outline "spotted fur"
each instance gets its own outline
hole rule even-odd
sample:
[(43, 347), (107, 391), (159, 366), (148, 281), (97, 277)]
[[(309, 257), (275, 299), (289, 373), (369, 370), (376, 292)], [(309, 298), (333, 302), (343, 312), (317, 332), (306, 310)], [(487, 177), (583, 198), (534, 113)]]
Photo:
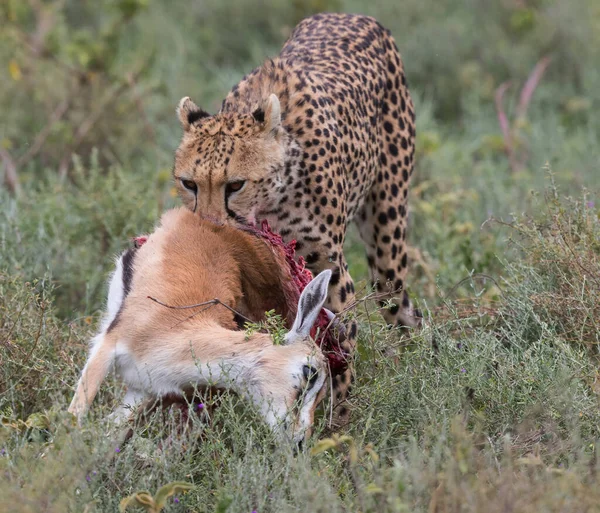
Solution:
[[(194, 211), (221, 219), (253, 223), (264, 219), (287, 240), (297, 239), (297, 249), (314, 273), (328, 268), (333, 271), (326, 307), (339, 313), (353, 301), (355, 292), (343, 251), (348, 222), (355, 221), (365, 244), (371, 277), (379, 291), (393, 299), (392, 307), (383, 311), (384, 318), (393, 325), (414, 326), (420, 325), (420, 315), (412, 306), (406, 291), (407, 257), (406, 238), (408, 189), (414, 163), (415, 111), (407, 86), (400, 54), (390, 33), (371, 17), (343, 14), (321, 14), (303, 20), (294, 30), (278, 57), (269, 60), (241, 80), (226, 97), (218, 114), (212, 117), (187, 98), (182, 99), (178, 111), (185, 134), (175, 156), (174, 176), (184, 203)], [(336, 397), (340, 404), (345, 400), (352, 379), (349, 371), (335, 377)], [(354, 349), (355, 325), (345, 343), (349, 353)], [(341, 418), (347, 414), (342, 404), (338, 410)]]

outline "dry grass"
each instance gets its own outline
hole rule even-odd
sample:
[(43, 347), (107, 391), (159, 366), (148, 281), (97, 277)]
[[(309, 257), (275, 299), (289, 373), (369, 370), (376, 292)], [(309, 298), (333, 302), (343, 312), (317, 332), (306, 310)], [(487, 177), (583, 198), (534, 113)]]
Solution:
[(593, 202), (586, 197), (578, 200), (560, 198), (556, 189), (552, 187), (539, 205), (537, 217), (523, 217), (509, 226), (517, 233), (513, 240), (523, 253), (524, 261), (517, 265), (529, 267), (530, 271), (520, 273), (525, 281), (524, 285), (531, 288), (528, 295), (533, 305), (535, 314), (556, 328), (561, 337), (570, 343), (583, 345), (598, 355), (600, 344), (600, 215)]

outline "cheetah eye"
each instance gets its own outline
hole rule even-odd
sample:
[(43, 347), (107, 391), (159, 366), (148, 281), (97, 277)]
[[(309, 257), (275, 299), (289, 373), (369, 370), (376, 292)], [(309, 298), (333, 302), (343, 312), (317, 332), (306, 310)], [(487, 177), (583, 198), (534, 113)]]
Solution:
[(194, 195), (197, 191), (197, 185), (194, 181), (188, 180), (181, 180), (182, 185), (188, 190), (194, 193)]
[(241, 191), (247, 182), (244, 180), (238, 180), (231, 182), (227, 183), (226, 188), (226, 194), (228, 195), (232, 193)]

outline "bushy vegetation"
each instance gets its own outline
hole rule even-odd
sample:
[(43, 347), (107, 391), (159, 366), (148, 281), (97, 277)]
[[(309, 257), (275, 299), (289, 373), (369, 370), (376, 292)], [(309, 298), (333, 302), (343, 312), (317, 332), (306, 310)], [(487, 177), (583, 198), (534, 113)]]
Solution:
[[(27, 1), (8, 0), (0, 5), (0, 106), (0, 159), (4, 182), (0, 201), (0, 512), (117, 511), (122, 500), (163, 511), (231, 512), (342, 511), (405, 512), (596, 511), (600, 500), (596, 446), (600, 433), (598, 353), (600, 345), (600, 123), (595, 113), (600, 103), (600, 7), (595, 0), (406, 0), (402, 2), (338, 0), (164, 2), (159, 0)], [(88, 421), (80, 430), (65, 412), (103, 305), (106, 277), (114, 256), (134, 235), (149, 231), (162, 210), (177, 203), (170, 180), (172, 154), (180, 133), (173, 109), (181, 96), (189, 95), (212, 112), (238, 78), (276, 51), (299, 18), (322, 9), (361, 12), (375, 16), (392, 31), (401, 49), (417, 108), (417, 164), (410, 198), (411, 292), (427, 315), (427, 327), (406, 337), (385, 328), (371, 301), (359, 302), (360, 340), (350, 425), (337, 435), (327, 430), (328, 404), (323, 408), (313, 440), (299, 455), (277, 443), (249, 405), (230, 395), (198, 397), (190, 407), (150, 413), (126, 444), (105, 419), (122, 390), (116, 381), (104, 387)], [(354, 231), (347, 242), (352, 275), (362, 284), (367, 272), (362, 248)], [(181, 481), (194, 485), (186, 494), (183, 486), (160, 487)]]

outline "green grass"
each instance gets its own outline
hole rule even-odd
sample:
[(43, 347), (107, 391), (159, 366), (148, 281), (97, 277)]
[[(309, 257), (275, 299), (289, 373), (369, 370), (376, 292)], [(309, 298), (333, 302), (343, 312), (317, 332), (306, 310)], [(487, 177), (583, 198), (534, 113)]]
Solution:
[[(507, 507), (522, 511), (585, 511), (597, 498), (595, 447), (600, 431), (597, 378), (598, 330), (579, 331), (582, 316), (595, 322), (600, 305), (598, 233), (600, 216), (585, 203), (564, 201), (549, 194), (546, 210), (533, 219), (516, 220), (512, 231), (520, 258), (509, 264), (497, 264), (502, 270), (499, 288), (485, 289), (473, 278), (471, 292), (458, 299), (439, 298), (439, 307), (431, 311), (427, 328), (407, 339), (385, 328), (367, 303), (359, 308), (360, 348), (357, 358), (357, 380), (352, 399), (352, 423), (344, 432), (348, 439), (319, 452), (327, 438), (326, 407), (313, 441), (303, 453), (295, 456), (291, 448), (279, 445), (248, 405), (231, 396), (201, 398), (209, 415), (191, 415), (186, 425), (178, 409), (149, 417), (124, 447), (105, 419), (121, 391), (118, 383), (108, 384), (88, 420), (80, 430), (65, 412), (96, 319), (86, 317), (70, 322), (59, 317), (51, 279), (26, 282), (19, 276), (0, 275), (3, 362), (1, 375), (3, 428), (0, 433), (2, 483), (0, 489), (6, 511), (95, 511), (115, 511), (121, 499), (140, 490), (154, 491), (173, 480), (193, 483), (193, 491), (168, 500), (171, 511), (297, 511), (299, 503), (308, 511), (427, 511), (434, 504), (437, 511), (500, 511)], [(543, 298), (561, 289), (566, 301), (560, 312)], [(589, 275), (566, 258), (566, 252), (575, 259), (584, 256)]]
[[(168, 497), (164, 511), (229, 512), (580, 512), (597, 511), (600, 504), (597, 455), (600, 426), (598, 357), (600, 340), (600, 127), (596, 113), (600, 100), (599, 47), (600, 10), (594, 0), (503, 2), (413, 0), (362, 2), (347, 0), (198, 2), (191, 4), (138, 0), (68, 1), (57, 10), (40, 54), (26, 45), (41, 18), (33, 3), (10, 1), (0, 6), (0, 66), (9, 73), (0, 83), (0, 150), (16, 164), (19, 192), (0, 189), (0, 512), (117, 511), (121, 500), (145, 489), (153, 495), (165, 484), (185, 480), (194, 489)], [(65, 413), (104, 303), (106, 276), (130, 237), (151, 230), (162, 210), (177, 204), (170, 180), (171, 155), (180, 135), (173, 107), (186, 94), (214, 113), (231, 85), (265, 57), (274, 54), (300, 17), (321, 10), (341, 10), (373, 14), (392, 30), (401, 50), (417, 108), (417, 164), (410, 194), (410, 292), (426, 315), (427, 327), (406, 337), (385, 328), (372, 303), (362, 301), (356, 312), (360, 326), (351, 425), (334, 436), (327, 428), (327, 406), (318, 418), (315, 436), (299, 455), (277, 442), (250, 406), (234, 396), (201, 397), (206, 409), (192, 414), (180, 408), (150, 415), (125, 446), (106, 420), (123, 389), (116, 380), (107, 382), (82, 429)], [(355, 229), (351, 229), (345, 244), (351, 272), (365, 296), (367, 271), (364, 250)], [(512, 84), (502, 100), (518, 165), (510, 164), (493, 99), (498, 87), (509, 79)], [(518, 114), (519, 93), (537, 62), (548, 54), (553, 60), (536, 87), (525, 113)], [(47, 135), (33, 156), (28, 156), (41, 132)], [(66, 100), (68, 105), (53, 123), (53, 116)], [(90, 129), (82, 138), (80, 130), (91, 117)]]

